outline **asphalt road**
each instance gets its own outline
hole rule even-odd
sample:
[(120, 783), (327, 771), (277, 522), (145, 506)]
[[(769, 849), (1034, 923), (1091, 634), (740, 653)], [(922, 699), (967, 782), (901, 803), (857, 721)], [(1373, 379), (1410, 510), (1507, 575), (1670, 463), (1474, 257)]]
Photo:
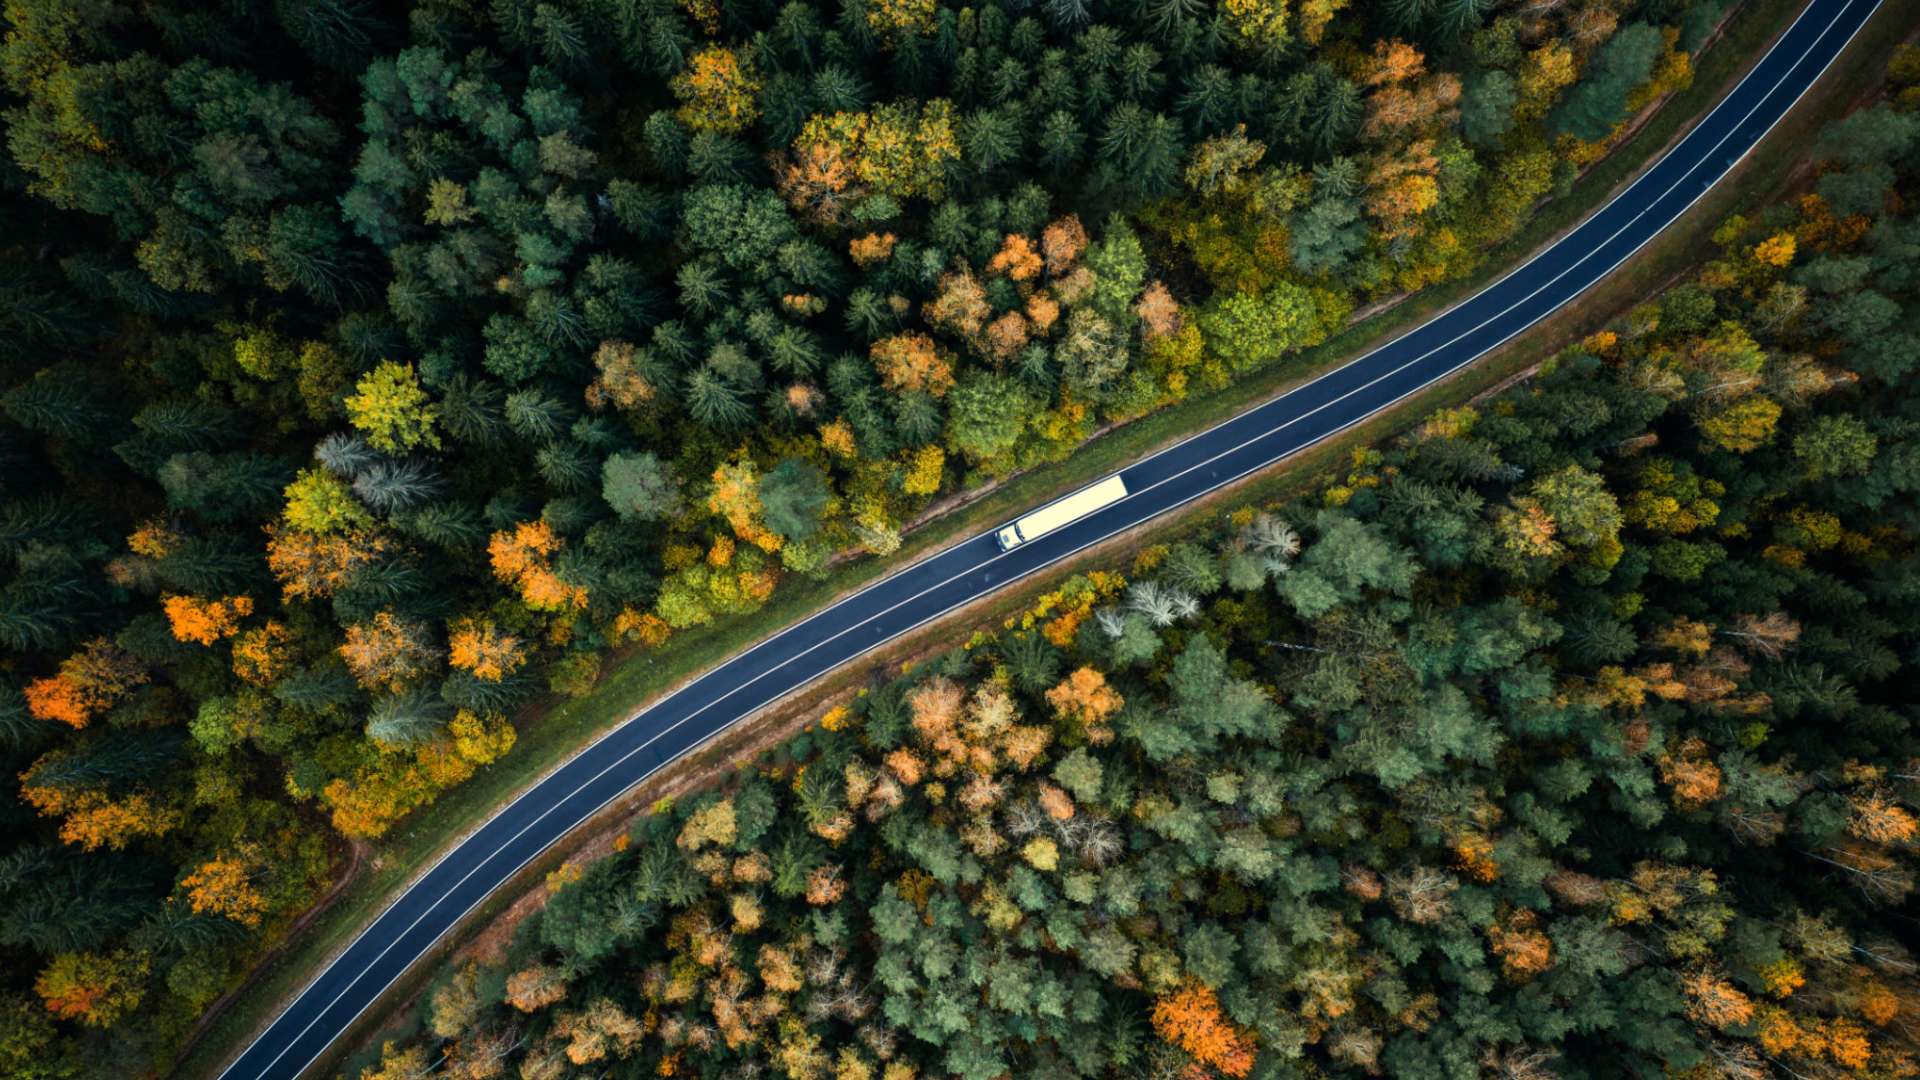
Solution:
[(985, 532), (889, 576), (748, 649), (634, 716), (488, 820), (424, 874), (314, 980), (220, 1076), (225, 1080), (296, 1078), (413, 962), (488, 894), (559, 838), (657, 769), (690, 751), (747, 713), (929, 620), (1329, 437), (1462, 368), (1581, 294), (1667, 226), (1738, 162), (1825, 70), (1881, 0), (1811, 0), (1806, 10), (1732, 93), (1651, 169), (1576, 230), (1475, 296), (1371, 353), (1121, 471), (1131, 495), (1089, 517), (1002, 554)]

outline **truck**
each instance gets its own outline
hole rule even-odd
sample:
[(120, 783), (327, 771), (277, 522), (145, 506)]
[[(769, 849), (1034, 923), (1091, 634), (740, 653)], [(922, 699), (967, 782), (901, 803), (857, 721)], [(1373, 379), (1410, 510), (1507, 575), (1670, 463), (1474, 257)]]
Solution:
[(1015, 520), (996, 531), (995, 538), (1001, 551), (1008, 551), (1019, 545), (1062, 527), (1125, 498), (1129, 492), (1120, 476), (1114, 475), (1061, 498)]

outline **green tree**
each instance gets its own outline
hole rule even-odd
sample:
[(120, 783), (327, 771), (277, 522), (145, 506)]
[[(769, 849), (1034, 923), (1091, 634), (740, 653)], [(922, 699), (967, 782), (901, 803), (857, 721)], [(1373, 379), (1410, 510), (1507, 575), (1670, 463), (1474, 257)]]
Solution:
[(1810, 478), (1820, 480), (1865, 474), (1871, 466), (1878, 448), (1878, 439), (1860, 418), (1843, 415), (1827, 415), (1815, 418), (1792, 438), (1792, 452)]
[(807, 541), (820, 529), (822, 513), (831, 497), (826, 478), (814, 465), (790, 457), (769, 470), (762, 479), (758, 491), (764, 518), (768, 527), (791, 542)]
[(1580, 81), (1575, 84), (1549, 118), (1553, 130), (1589, 141), (1601, 141), (1610, 135), (1615, 125), (1626, 118), (1628, 94), (1647, 80), (1666, 47), (1658, 28), (1642, 21), (1625, 25), (1594, 53)]
[(946, 440), (949, 448), (983, 465), (1003, 463), (1019, 442), (1034, 405), (1024, 388), (1013, 378), (987, 373), (976, 373), (959, 381), (948, 397), (949, 411)]
[(1283, 281), (1258, 294), (1231, 293), (1215, 297), (1200, 313), (1197, 321), (1207, 348), (1235, 372), (1246, 371), (1271, 362), (1293, 351), (1323, 340), (1323, 316), (1311, 291), (1301, 286)]
[(602, 465), (602, 498), (623, 518), (638, 521), (654, 521), (674, 518), (680, 512), (682, 501), (680, 484), (671, 466), (651, 453), (620, 453), (609, 456)]
[(1514, 125), (1514, 108), (1519, 98), (1513, 76), (1504, 71), (1493, 70), (1483, 73), (1468, 83), (1461, 100), (1461, 121), (1464, 132), (1469, 141), (1481, 146), (1497, 146)]
[(71, 1043), (61, 1038), (53, 1019), (41, 1005), (20, 994), (10, 993), (0, 998), (0, 1068), (6, 1075), (24, 1080), (67, 1080), (82, 1075), (82, 1064)]
[(1575, 465), (1569, 466), (1535, 481), (1525, 489), (1553, 519), (1559, 537), (1572, 547), (1590, 548), (1614, 541), (1624, 521), (1618, 501), (1609, 490), (1603, 477)]

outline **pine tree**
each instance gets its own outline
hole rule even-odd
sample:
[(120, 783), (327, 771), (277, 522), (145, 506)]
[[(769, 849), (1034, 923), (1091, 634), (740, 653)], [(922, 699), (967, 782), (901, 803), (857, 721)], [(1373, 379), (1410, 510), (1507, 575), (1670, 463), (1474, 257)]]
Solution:
[(762, 478), (758, 491), (764, 517), (768, 527), (788, 540), (796, 542), (810, 538), (820, 528), (820, 515), (831, 495), (825, 477), (817, 468), (801, 460), (789, 458), (779, 463)]
[(1352, 83), (1324, 68), (1316, 70), (1316, 93), (1305, 125), (1311, 145), (1322, 155), (1330, 154), (1350, 138), (1365, 109), (1359, 89)]
[(692, 415), (703, 424), (722, 429), (740, 428), (752, 421), (753, 413), (744, 396), (731, 382), (717, 374), (711, 366), (704, 366), (694, 371), (687, 384), (687, 402)]
[(1041, 163), (1048, 168), (1064, 171), (1077, 166), (1084, 152), (1086, 136), (1073, 115), (1065, 110), (1055, 110), (1047, 115), (1041, 122), (1036, 141)]
[(671, 467), (652, 453), (621, 453), (610, 456), (602, 465), (602, 498), (623, 518), (640, 521), (671, 519), (677, 515), (681, 506), (680, 485)]
[(506, 395), (504, 414), (508, 425), (515, 433), (530, 442), (548, 442), (560, 437), (575, 418), (575, 411), (567, 404), (537, 388), (531, 387)]
[(535, 7), (531, 25), (532, 36), (538, 41), (542, 55), (548, 64), (564, 72), (578, 70), (586, 66), (590, 58), (590, 48), (586, 32), (579, 20), (558, 6), (542, 4)]
[(89, 443), (103, 440), (116, 414), (96, 393), (100, 382), (81, 369), (48, 369), (0, 397), (0, 405), (14, 421), (29, 429), (53, 436)]
[(295, 42), (319, 63), (339, 70), (353, 72), (363, 69), (376, 43), (387, 38), (389, 29), (362, 0), (275, 0), (274, 11), (280, 23)]
[(472, 504), (460, 501), (443, 501), (424, 506), (396, 519), (396, 524), (408, 532), (447, 551), (460, 552), (478, 550), (486, 540), (487, 528), (480, 512)]
[(360, 434), (352, 432), (335, 432), (324, 437), (314, 446), (313, 457), (324, 468), (335, 476), (350, 480), (380, 460), (380, 457)]
[(598, 475), (598, 461), (586, 448), (570, 439), (560, 439), (540, 448), (535, 454), (535, 466), (540, 476), (553, 491), (576, 494), (589, 490)]
[(450, 713), (450, 708), (439, 695), (436, 688), (416, 688), (408, 691), (377, 696), (367, 721), (366, 732), (369, 739), (395, 746), (412, 746), (426, 741), (441, 731)]
[(353, 490), (365, 504), (380, 514), (394, 514), (420, 505), (437, 496), (443, 488), (440, 478), (430, 465), (419, 459), (377, 461), (360, 472), (353, 482)]
[(500, 445), (504, 440), (507, 428), (502, 408), (504, 393), (497, 383), (457, 372), (445, 385), (440, 404), (439, 422), (454, 439), (477, 448), (488, 448)]
[(1164, 115), (1148, 113), (1132, 103), (1124, 103), (1110, 113), (1100, 144), (1103, 160), (1112, 167), (1124, 186), (1146, 198), (1168, 194), (1176, 190), (1184, 147), (1176, 125)]

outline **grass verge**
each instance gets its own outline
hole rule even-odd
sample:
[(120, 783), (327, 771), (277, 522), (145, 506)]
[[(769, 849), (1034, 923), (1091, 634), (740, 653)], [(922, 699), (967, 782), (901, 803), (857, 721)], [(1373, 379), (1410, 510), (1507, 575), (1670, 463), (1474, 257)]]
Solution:
[[(615, 659), (601, 683), (586, 697), (544, 706), (504, 762), (472, 778), (384, 838), (362, 874), (292, 942), (265, 965), (233, 1006), (210, 1023), (173, 1070), (178, 1077), (210, 1077), (411, 878), (499, 805), (649, 700), (723, 658), (905, 562), (1110, 471), (1190, 432), (1212, 425), (1459, 302), (1593, 211), (1708, 109), (1800, 7), (1800, 0), (1752, 0), (1701, 59), (1692, 87), (1677, 93), (1632, 136), (1584, 176), (1569, 195), (1543, 207), (1519, 233), (1489, 253), (1482, 274), (1421, 292), (1329, 341), (1222, 391), (1150, 415), (1092, 441), (1065, 462), (1031, 472), (914, 531), (895, 558), (848, 563), (819, 581), (790, 580), (760, 613), (680, 635), (659, 651)], [(1686, 268), (1715, 223), (1732, 210), (1770, 195), (1833, 110), (1872, 88), (1894, 44), (1906, 36), (1912, 16), (1894, 1), (1884, 5), (1825, 79), (1741, 166), (1680, 222), (1600, 285), (1514, 343), (1438, 387), (1168, 518), (1109, 541), (1038, 580), (1023, 583), (821, 681), (808, 695), (832, 691), (892, 657), (909, 655), (959, 622), (991, 623), (1055, 584), (1060, 575), (1126, 554), (1150, 531), (1156, 541), (1205, 526), (1221, 502), (1276, 498), (1310, 484), (1360, 446), (1379, 440), (1435, 408), (1466, 401), (1530, 368), (1547, 354)], [(728, 759), (729, 739), (690, 759), (682, 768), (700, 772)], [(490, 899), (470, 921), (491, 919), (521, 891), (518, 882)], [(418, 986), (419, 970), (391, 990), (389, 1000), (404, 1000)], [(527, 870), (540, 874), (574, 848), (569, 842)], [(621, 806), (629, 808), (654, 787), (648, 785)]]

